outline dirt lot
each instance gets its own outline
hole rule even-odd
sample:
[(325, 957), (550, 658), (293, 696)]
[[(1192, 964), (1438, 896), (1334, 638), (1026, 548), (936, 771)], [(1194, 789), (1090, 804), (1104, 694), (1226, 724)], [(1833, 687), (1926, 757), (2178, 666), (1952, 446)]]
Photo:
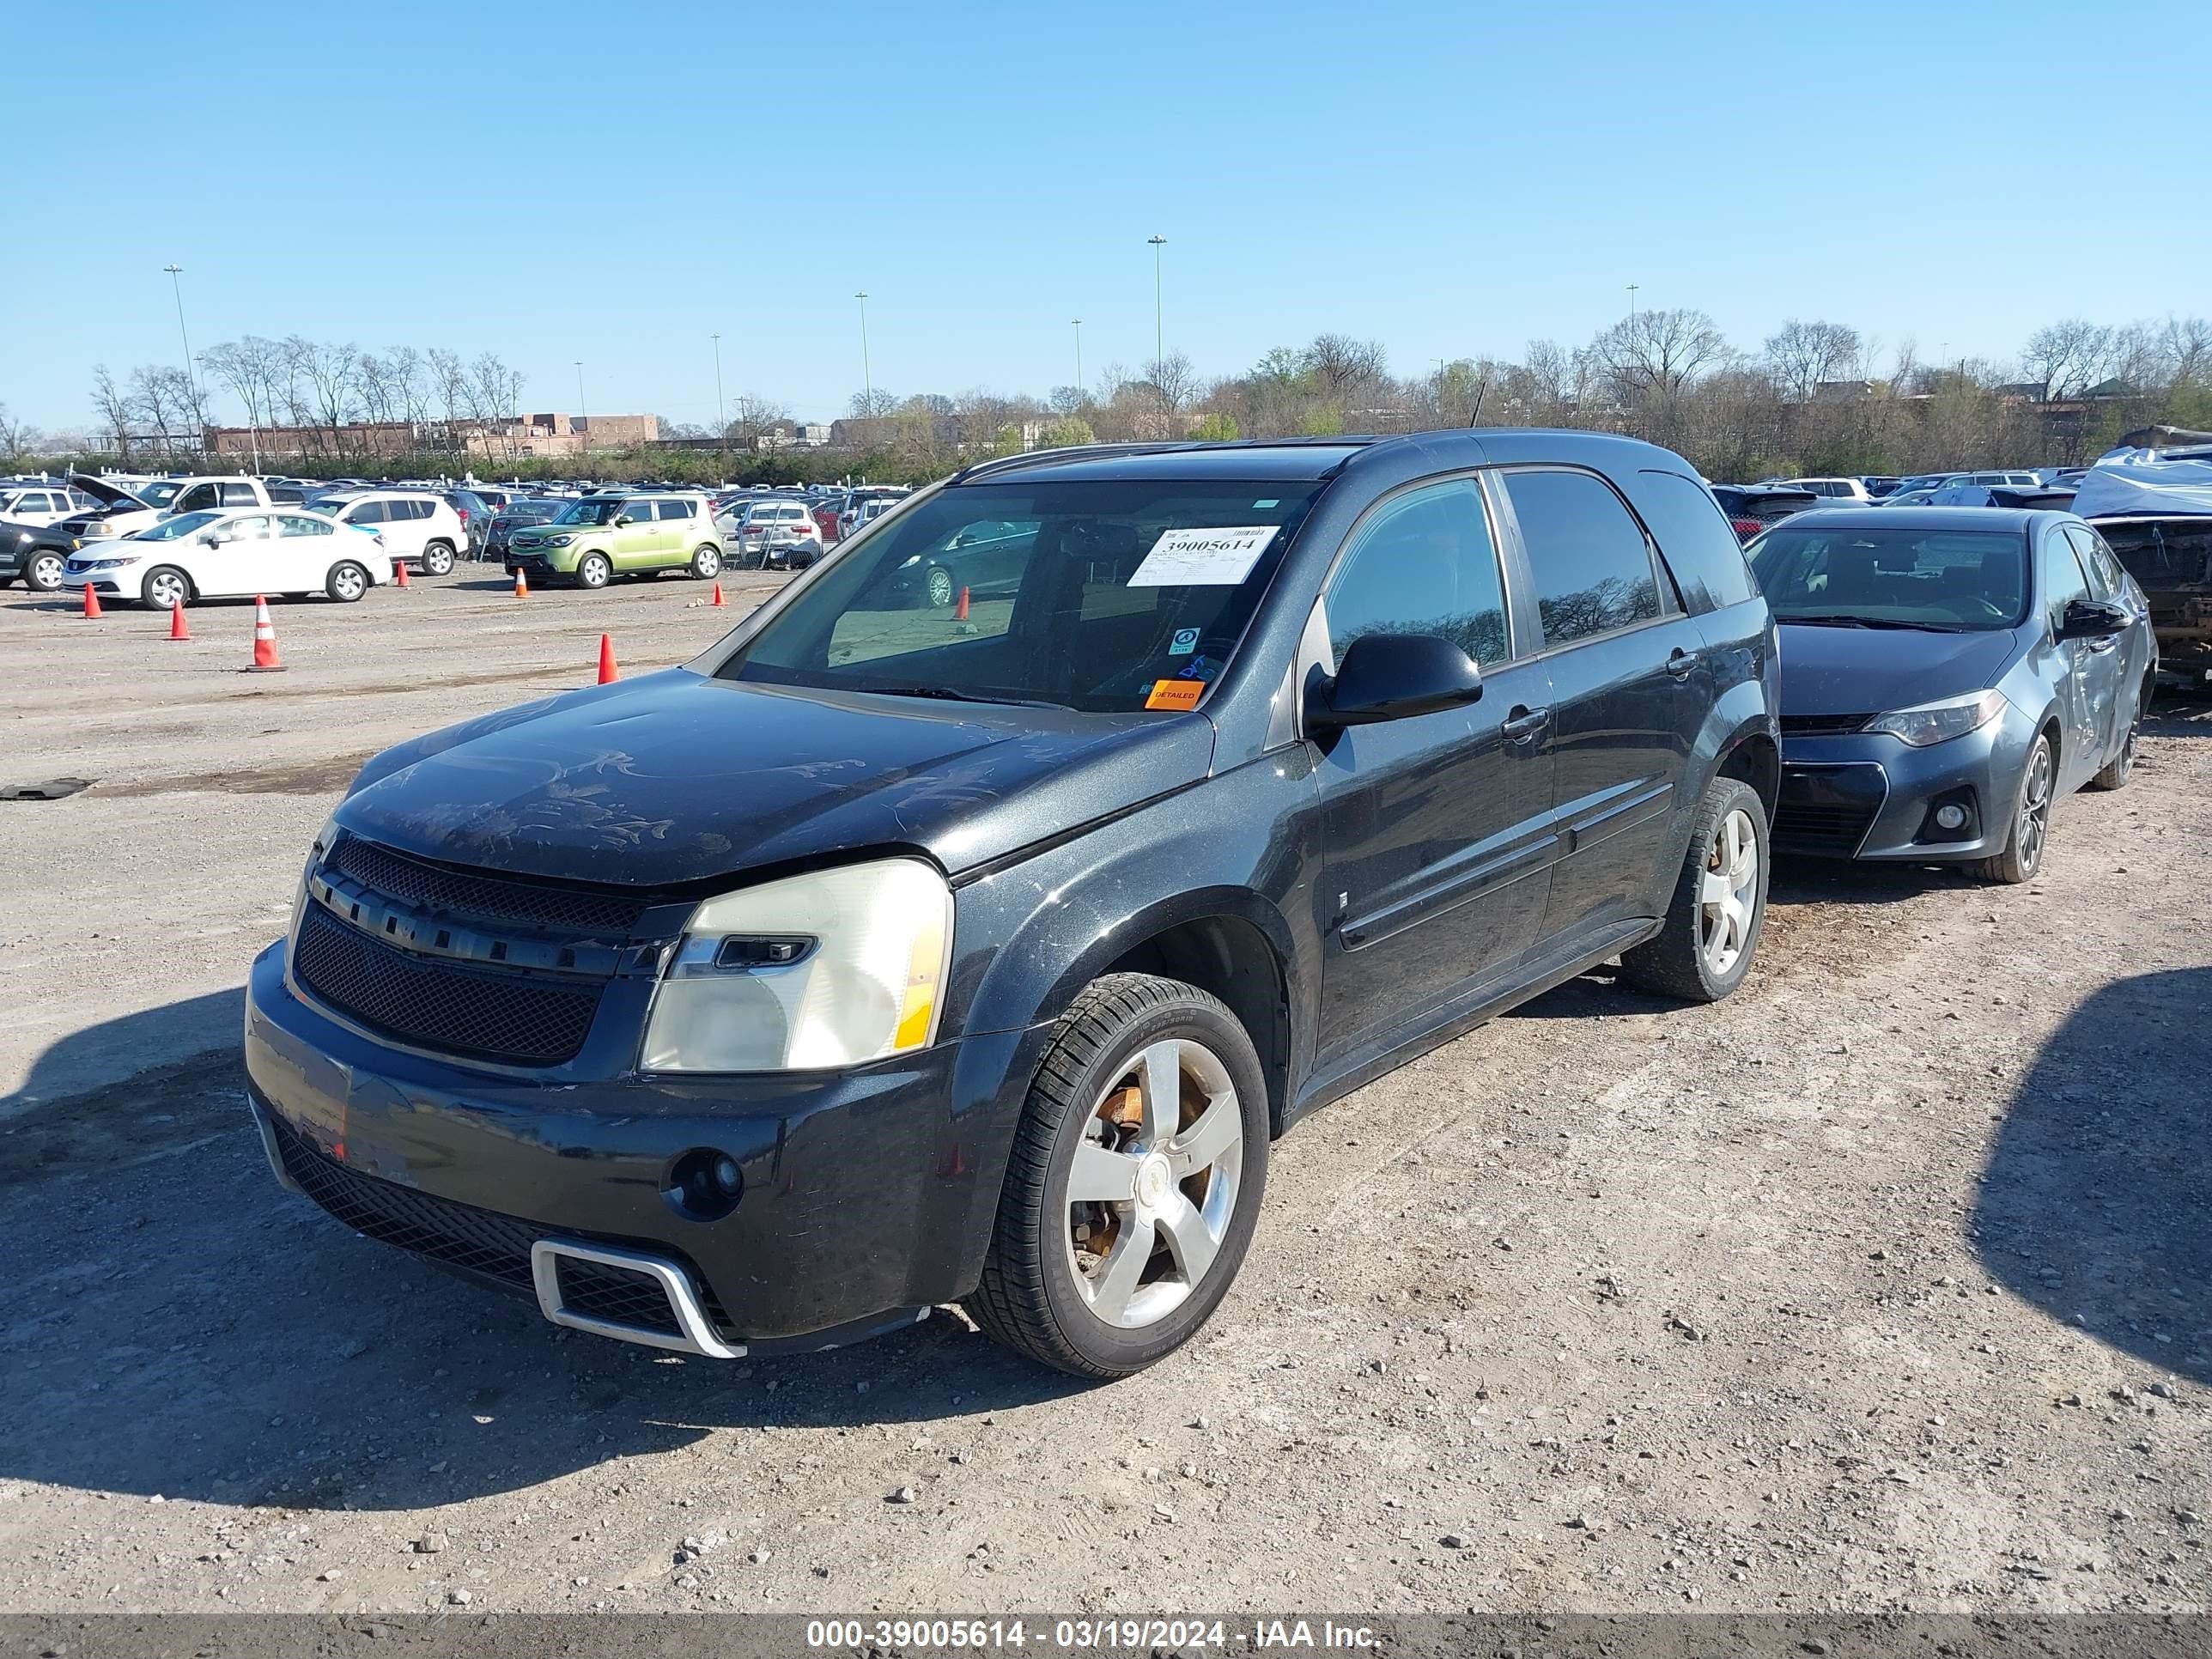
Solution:
[(891, 1340), (806, 1359), (717, 1367), (586, 1338), (356, 1237), (272, 1183), (243, 1113), (234, 1044), (246, 963), (282, 927), (304, 846), (359, 758), (399, 736), (587, 678), (603, 628), (629, 669), (684, 659), (733, 618), (684, 583), (516, 601), (465, 569), (412, 595), (278, 608), (286, 676), (246, 678), (251, 607), (196, 609), (191, 646), (131, 609), (91, 623), (17, 591), (0, 601), (1, 785), (71, 775), (99, 781), (65, 801), (0, 803), (10, 878), (0, 885), (0, 1206), (11, 1282), (0, 1311), (0, 1611), (623, 1609), (925, 1610), (1976, 1610), (2192, 1608), (2212, 1601), (2202, 1516), (2212, 1501), (2212, 1187), (2203, 1165), (2212, 1059), (2212, 711), (2165, 707), (2130, 790), (2063, 802), (2044, 879), (2002, 890), (1938, 874), (1784, 872), (1754, 978), (1719, 1007), (1683, 1011), (1583, 979), (1310, 1119), (1276, 1149), (1267, 1215), (1237, 1291), (1190, 1351), (1112, 1389), (1085, 1390), (1006, 1357), (949, 1311)]

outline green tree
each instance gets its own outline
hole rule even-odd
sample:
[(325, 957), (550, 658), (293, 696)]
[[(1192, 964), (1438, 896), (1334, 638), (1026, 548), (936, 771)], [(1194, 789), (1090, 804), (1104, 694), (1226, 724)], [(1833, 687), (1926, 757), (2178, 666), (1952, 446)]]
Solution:
[(1233, 441), (1242, 437), (1241, 429), (1235, 417), (1225, 413), (1210, 412), (1199, 418), (1190, 428), (1189, 435), (1195, 440), (1211, 441)]

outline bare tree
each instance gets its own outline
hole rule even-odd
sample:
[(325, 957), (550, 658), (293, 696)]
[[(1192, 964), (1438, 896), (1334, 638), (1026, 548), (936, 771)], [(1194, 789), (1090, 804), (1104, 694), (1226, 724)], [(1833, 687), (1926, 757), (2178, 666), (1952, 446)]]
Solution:
[(1387, 354), (1379, 341), (1358, 341), (1341, 334), (1326, 333), (1317, 336), (1303, 354), (1304, 365), (1316, 379), (1326, 396), (1340, 405), (1358, 400), (1387, 376)]
[(465, 447), (463, 425), (471, 402), (471, 383), (466, 365), (458, 351), (432, 347), (425, 353), (430, 394), (435, 407), (442, 409), (449, 447), (457, 454)]
[(1617, 401), (1631, 409), (1650, 401), (1667, 402), (1675, 399), (1699, 373), (1723, 365), (1730, 356), (1727, 342), (1710, 316), (1701, 311), (1685, 309), (1642, 311), (1601, 332), (1592, 342), (1591, 353), (1599, 371)]
[(1189, 357), (1184, 353), (1176, 352), (1146, 363), (1144, 378), (1163, 414), (1171, 417), (1192, 404), (1204, 390), (1205, 382)]
[(352, 409), (357, 388), (360, 352), (353, 343), (334, 344), (314, 343), (295, 334), (284, 341), (289, 362), (304, 389), (314, 421), (329, 430), (331, 447), (335, 453), (342, 446), (343, 424)]
[(372, 422), (386, 422), (393, 420), (398, 395), (386, 361), (375, 352), (363, 351), (356, 359), (354, 381), (363, 420)]
[(4, 404), (0, 406), (0, 457), (11, 464), (16, 463), (33, 448), (40, 440), (36, 428), (10, 416)]
[(1802, 322), (1792, 319), (1765, 342), (1763, 354), (1767, 370), (1784, 397), (1801, 403), (1814, 398), (1822, 383), (1860, 375), (1865, 354), (1859, 332), (1848, 325), (1822, 321)]
[(151, 431), (165, 457), (174, 459), (198, 447), (202, 435), (198, 427), (196, 403), (190, 377), (180, 368), (161, 366), (143, 366), (133, 370), (126, 398), (126, 408)]
[(396, 417), (418, 428), (428, 420), (429, 413), (423, 356), (414, 346), (392, 346), (383, 357)]
[(902, 400), (895, 394), (879, 386), (870, 392), (855, 392), (848, 401), (848, 414), (854, 418), (879, 418), (890, 416), (899, 408)]
[(732, 401), (724, 441), (731, 447), (750, 453), (762, 448), (761, 441), (790, 416), (787, 409), (777, 401), (757, 392), (741, 394)]
[(2021, 361), (2026, 379), (2039, 386), (2039, 400), (2045, 403), (2075, 399), (2104, 378), (2114, 347), (2114, 330), (2079, 318), (2065, 319), (2039, 330), (2028, 339)]
[(110, 371), (104, 364), (95, 368), (92, 400), (106, 435), (112, 440), (115, 453), (128, 458), (132, 422), (129, 398), (117, 386)]
[(264, 428), (275, 424), (280, 397), (286, 378), (286, 350), (283, 343), (256, 336), (246, 336), (237, 341), (221, 343), (199, 355), (199, 363), (209, 377), (232, 392), (244, 407), (249, 427)]

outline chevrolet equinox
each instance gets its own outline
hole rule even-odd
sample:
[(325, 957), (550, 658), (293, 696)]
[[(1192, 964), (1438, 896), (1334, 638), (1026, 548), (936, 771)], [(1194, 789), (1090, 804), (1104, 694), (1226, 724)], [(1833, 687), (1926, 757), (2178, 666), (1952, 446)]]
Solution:
[(983, 1329), (1044, 1364), (1095, 1378), (1133, 1373), (1187, 1342), (1225, 1294), (1255, 1230), (1272, 1140), (1304, 1114), (1597, 963), (1673, 998), (1717, 1000), (1747, 974), (1760, 935), (1778, 771), (1776, 632), (1729, 523), (1687, 463), (1659, 447), (1594, 434), (1483, 430), (1378, 439), (1105, 447), (1027, 454), (974, 465), (870, 524), (687, 666), (543, 699), (401, 744), (369, 761), (312, 848), (288, 935), (253, 964), (244, 1038), (252, 1106), (276, 1175), (359, 1231), (530, 1297), (558, 1324), (711, 1358), (836, 1346), (962, 1303)]

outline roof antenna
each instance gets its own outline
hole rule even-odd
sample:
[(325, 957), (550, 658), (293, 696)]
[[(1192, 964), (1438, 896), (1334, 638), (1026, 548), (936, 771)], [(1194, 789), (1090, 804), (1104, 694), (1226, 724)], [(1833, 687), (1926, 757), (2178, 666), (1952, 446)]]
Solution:
[(1480, 380), (1468, 426), (1470, 430), (1478, 425), (1482, 407), (1490, 383), (1489, 373), (1486, 368)]

